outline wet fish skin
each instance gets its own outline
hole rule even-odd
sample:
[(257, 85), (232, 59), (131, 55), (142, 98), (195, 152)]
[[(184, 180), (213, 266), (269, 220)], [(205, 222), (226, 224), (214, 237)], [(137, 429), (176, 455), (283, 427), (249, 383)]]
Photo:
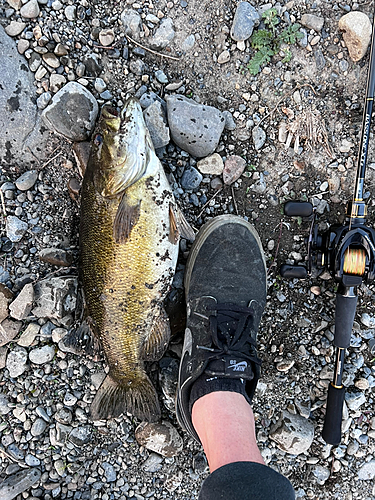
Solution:
[(92, 152), (82, 185), (80, 239), (82, 282), (89, 323), (102, 344), (109, 367), (109, 373), (97, 393), (91, 407), (91, 414), (94, 419), (114, 417), (127, 412), (143, 420), (154, 421), (161, 415), (157, 394), (144, 369), (144, 362), (159, 359), (168, 344), (170, 333), (169, 322), (162, 303), (170, 287), (176, 267), (178, 252), (178, 236), (171, 235), (171, 217), (177, 209), (173, 195), (160, 162), (155, 153), (138, 102), (132, 98), (126, 105), (120, 116), (111, 109), (104, 108), (93, 141)]

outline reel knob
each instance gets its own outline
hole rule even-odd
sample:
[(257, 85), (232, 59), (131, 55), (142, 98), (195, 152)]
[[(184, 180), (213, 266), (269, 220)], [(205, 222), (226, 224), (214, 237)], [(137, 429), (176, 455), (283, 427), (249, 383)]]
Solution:
[(289, 201), (284, 204), (284, 212), (286, 216), (294, 217), (292, 216), (308, 217), (312, 215), (313, 211), (313, 206), (311, 203), (307, 202), (291, 201)]

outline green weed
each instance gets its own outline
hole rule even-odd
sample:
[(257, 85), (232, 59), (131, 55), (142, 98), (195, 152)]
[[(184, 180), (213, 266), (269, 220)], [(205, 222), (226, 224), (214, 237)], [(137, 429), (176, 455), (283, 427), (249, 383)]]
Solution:
[[(294, 44), (304, 36), (299, 30), (301, 26), (297, 23), (292, 24), (281, 30), (277, 30), (280, 20), (274, 7), (266, 11), (262, 14), (263, 22), (267, 29), (262, 29), (254, 31), (250, 40), (252, 48), (256, 50), (255, 54), (249, 62), (247, 68), (252, 75), (256, 75), (260, 71), (261, 67), (269, 62), (273, 56), (280, 52), (282, 43), (290, 45)], [(289, 62), (292, 56), (290, 51), (286, 50), (282, 62)]]

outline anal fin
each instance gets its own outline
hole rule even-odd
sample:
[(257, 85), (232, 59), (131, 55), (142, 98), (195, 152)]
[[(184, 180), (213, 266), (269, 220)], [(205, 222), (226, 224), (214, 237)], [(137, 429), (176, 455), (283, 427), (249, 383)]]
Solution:
[(164, 353), (169, 343), (171, 333), (169, 319), (165, 310), (162, 306), (159, 315), (155, 317), (148, 336), (145, 340), (140, 352), (140, 359), (147, 361), (155, 361), (160, 359)]
[(170, 204), (169, 210), (170, 222), (170, 228), (169, 239), (171, 242), (176, 244), (180, 236), (190, 241), (195, 241), (195, 234), (193, 229), (188, 222), (185, 217), (181, 210), (177, 207)]

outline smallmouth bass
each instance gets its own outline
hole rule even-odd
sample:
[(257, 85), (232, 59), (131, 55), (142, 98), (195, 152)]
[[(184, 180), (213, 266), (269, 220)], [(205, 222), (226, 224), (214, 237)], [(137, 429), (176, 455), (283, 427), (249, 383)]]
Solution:
[(163, 301), (170, 288), (177, 262), (180, 234), (192, 240), (194, 235), (178, 208), (162, 166), (156, 155), (137, 100), (130, 97), (121, 113), (108, 106), (104, 106), (93, 138), (91, 155), (84, 177), (81, 194), (80, 250), (81, 262), (81, 277), (85, 306), (85, 320), (76, 335), (77, 342), (90, 331), (100, 340), (109, 366), (109, 372), (98, 391), (90, 408), (93, 420), (115, 417), (127, 412), (143, 420), (156, 421), (160, 416), (160, 407), (156, 391), (145, 371), (144, 362), (160, 359), (168, 345), (170, 334), (169, 320), (163, 307)]

